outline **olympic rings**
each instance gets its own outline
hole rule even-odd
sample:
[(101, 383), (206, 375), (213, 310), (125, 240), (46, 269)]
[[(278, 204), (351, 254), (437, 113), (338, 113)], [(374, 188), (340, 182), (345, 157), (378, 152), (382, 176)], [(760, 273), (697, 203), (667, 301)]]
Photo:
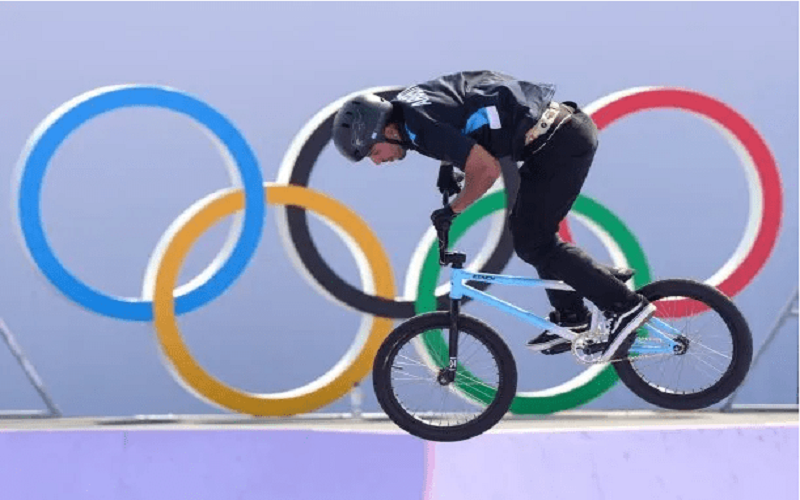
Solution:
[[(656, 87), (633, 88), (612, 94), (586, 107), (586, 112), (591, 115), (599, 130), (628, 115), (647, 109), (675, 108), (697, 114), (712, 121), (740, 157), (747, 178), (750, 199), (747, 225), (739, 244), (729, 259), (706, 283), (717, 288), (730, 297), (737, 295), (757, 274), (764, 266), (776, 243), (781, 221), (783, 200), (780, 178), (776, 162), (764, 140), (748, 121), (734, 110), (720, 101), (691, 90)], [(670, 308), (676, 315), (685, 316), (699, 313), (707, 309), (703, 304), (683, 299), (674, 301)], [(655, 315), (663, 317), (664, 311), (660, 310)]]
[[(407, 270), (404, 295), (396, 298), (392, 271), (382, 246), (368, 226), (345, 206), (307, 187), (312, 169), (331, 136), (330, 123), (347, 95), (318, 112), (294, 139), (281, 164), (276, 184), (264, 184), (254, 153), (232, 123), (208, 105), (180, 91), (158, 86), (133, 85), (106, 87), (83, 94), (59, 107), (37, 126), (20, 159), (16, 209), (26, 251), (48, 280), (64, 295), (93, 312), (125, 320), (153, 321), (159, 344), (178, 376), (199, 396), (225, 408), (256, 415), (287, 415), (312, 411), (341, 397), (368, 373), (375, 352), (391, 328), (391, 318), (406, 318), (420, 312), (441, 308), (447, 297), (447, 284), (437, 288), (439, 264), (431, 248), (436, 236), (429, 227)], [(187, 115), (214, 134), (235, 186), (215, 193), (194, 204), (173, 222), (150, 257), (140, 299), (119, 299), (97, 292), (71, 275), (57, 260), (44, 235), (39, 207), (44, 173), (57, 148), (83, 123), (106, 112), (133, 106), (157, 107)], [(299, 272), (327, 296), (366, 315), (348, 353), (325, 375), (304, 387), (278, 394), (250, 394), (222, 384), (194, 361), (176, 325), (177, 316), (201, 307), (220, 295), (235, 281), (252, 257), (260, 240), (266, 205), (274, 204), (282, 241)], [(783, 202), (778, 168), (764, 140), (742, 116), (715, 99), (684, 89), (639, 88), (618, 92), (584, 107), (601, 130), (626, 115), (647, 109), (676, 108), (704, 116), (718, 126), (742, 159), (749, 186), (750, 210), (744, 236), (728, 261), (707, 281), (732, 297), (741, 291), (764, 266), (776, 243)], [(491, 217), (492, 225), (483, 248), (466, 268), (483, 273), (500, 273), (514, 254), (506, 216), (518, 184), (515, 164), (504, 160), (502, 183), (457, 218), (453, 230), (453, 242), (481, 217)], [(615, 265), (632, 267), (638, 271), (630, 286), (638, 288), (651, 280), (649, 267), (641, 247), (622, 221), (594, 200), (580, 196), (571, 213), (605, 244)], [(515, 413), (547, 413), (575, 407), (599, 396), (616, 382), (616, 374), (606, 364), (590, 368), (558, 387), (518, 394), (510, 410)], [(311, 239), (305, 211), (315, 212), (345, 239), (358, 264), (363, 291), (345, 282), (328, 267)], [(175, 290), (179, 268), (195, 240), (219, 219), (244, 210), (243, 218), (211, 265), (189, 283)], [(382, 87), (367, 90), (391, 99), (402, 87)], [(688, 303), (678, 311), (678, 316), (700, 313)], [(559, 228), (563, 239), (572, 241), (566, 219)], [(429, 342), (428, 351), (438, 348)]]
[[(180, 334), (174, 311), (173, 289), (183, 261), (195, 241), (208, 229), (225, 216), (242, 209), (244, 204), (241, 191), (228, 189), (214, 194), (197, 203), (189, 216), (167, 242), (164, 254), (152, 260), (150, 265), (155, 271), (154, 291), (154, 326), (163, 352), (182, 380), (202, 397), (228, 409), (259, 416), (283, 416), (306, 412), (330, 403), (343, 396), (370, 371), (375, 354), (392, 327), (391, 319), (366, 315), (355, 341), (337, 365), (317, 380), (303, 387), (279, 394), (253, 394), (232, 388), (210, 375), (194, 360)], [(309, 189), (297, 186), (283, 186), (267, 184), (264, 189), (268, 205), (293, 205), (316, 212), (352, 239), (347, 241), (359, 264), (366, 287), (375, 291), (378, 296), (392, 298), (395, 291), (389, 259), (376, 236), (358, 216), (339, 202)]]
[[(345, 281), (330, 268), (319, 252), (311, 237), (305, 214), (302, 210), (288, 208), (274, 211), (282, 234), (289, 236), (282, 239), (287, 252), (294, 256), (292, 263), (298, 262), (298, 270), (318, 290), (334, 300), (364, 312), (390, 318), (408, 318), (414, 315), (413, 300), (375, 297), (362, 292)], [(323, 149), (332, 137), (331, 127), (335, 113), (348, 98), (363, 92), (369, 92), (391, 100), (403, 87), (378, 87), (355, 93), (341, 98), (318, 112), (295, 137), (284, 158), (277, 179), (278, 183), (304, 186), (308, 186), (311, 172)], [(507, 217), (502, 216), (493, 218), (486, 244), (467, 269), (483, 272), (500, 272), (510, 260), (514, 252), (511, 234), (507, 226)], [(517, 165), (504, 159), (501, 163), (503, 183), (507, 187), (519, 182), (515, 178)], [(440, 303), (445, 304), (447, 292), (443, 290), (439, 294)], [(484, 290), (489, 284), (480, 283), (475, 286)]]
[[(511, 405), (510, 412), (520, 414), (539, 414), (556, 412), (578, 406), (598, 397), (613, 386), (618, 378), (614, 369), (608, 363), (591, 367), (572, 379), (558, 386), (544, 390), (528, 392), (518, 392)], [(631, 232), (618, 217), (595, 201), (583, 195), (579, 195), (572, 210), (609, 249), (612, 259), (617, 266), (630, 266), (638, 271), (633, 278), (633, 286), (638, 288), (650, 282), (651, 274), (644, 252)], [(418, 284), (417, 299), (415, 303), (417, 315), (434, 310), (436, 305), (433, 294), (441, 269), (438, 260), (438, 246), (434, 244), (428, 247), (426, 258), (422, 266)], [(457, 242), (471, 226), (487, 215), (504, 208), (502, 193), (495, 193), (478, 200), (455, 219), (450, 234), (451, 245)], [(436, 332), (429, 332), (424, 335), (423, 342), (426, 354), (432, 359), (446, 359), (447, 347), (442, 336)]]
[(226, 159), (232, 159), (244, 186), (246, 200), (244, 221), (235, 247), (226, 244), (224, 250), (200, 276), (190, 284), (188, 292), (177, 299), (176, 312), (181, 314), (197, 309), (220, 295), (243, 271), (256, 249), (261, 237), (265, 208), (261, 191), (263, 180), (257, 160), (245, 139), (227, 119), (211, 107), (188, 94), (164, 87), (139, 85), (126, 85), (100, 88), (77, 97), (61, 106), (40, 123), (29, 140), (21, 159), (18, 186), (18, 214), (22, 235), (31, 258), (48, 280), (62, 293), (80, 305), (96, 313), (115, 318), (134, 321), (150, 321), (152, 317), (152, 304), (149, 300), (137, 298), (123, 299), (108, 296), (91, 288), (68, 272), (52, 251), (43, 232), (40, 209), (41, 191), (46, 169), (55, 152), (71, 133), (88, 121), (104, 113), (128, 107), (143, 106), (161, 108), (187, 115), (212, 132), (224, 145)]

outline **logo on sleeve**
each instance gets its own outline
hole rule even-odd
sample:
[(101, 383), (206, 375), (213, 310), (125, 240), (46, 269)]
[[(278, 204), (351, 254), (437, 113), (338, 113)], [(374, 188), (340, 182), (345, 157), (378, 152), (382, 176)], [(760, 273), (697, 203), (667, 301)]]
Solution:
[(413, 107), (422, 106), (430, 103), (429, 96), (417, 86), (412, 86), (400, 93), (396, 98), (399, 101), (409, 103)]

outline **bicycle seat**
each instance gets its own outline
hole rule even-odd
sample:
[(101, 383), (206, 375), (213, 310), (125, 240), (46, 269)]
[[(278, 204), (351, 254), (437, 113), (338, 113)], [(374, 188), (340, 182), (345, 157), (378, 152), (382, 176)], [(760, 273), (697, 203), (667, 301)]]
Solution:
[(455, 268), (461, 268), (466, 261), (466, 254), (458, 252), (449, 252), (445, 254), (445, 264), (451, 264)]

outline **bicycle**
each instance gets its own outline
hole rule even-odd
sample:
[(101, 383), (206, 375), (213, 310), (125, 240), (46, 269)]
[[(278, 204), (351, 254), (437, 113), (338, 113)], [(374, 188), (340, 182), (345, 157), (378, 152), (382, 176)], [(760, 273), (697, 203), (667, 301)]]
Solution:
[[(465, 253), (449, 252), (449, 230), (437, 234), (439, 241), (439, 265), (451, 267), (449, 311), (429, 312), (412, 317), (397, 326), (387, 337), (377, 352), (373, 368), (373, 387), (381, 408), (396, 425), (414, 436), (431, 441), (461, 441), (480, 435), (493, 427), (505, 416), (516, 394), (517, 382), (516, 362), (508, 346), (497, 331), (483, 321), (459, 311), (464, 296), (499, 309), (541, 329), (546, 329), (570, 341), (572, 354), (578, 362), (589, 365), (611, 363), (623, 384), (641, 399), (659, 407), (674, 410), (695, 410), (709, 407), (730, 395), (743, 381), (749, 370), (752, 359), (752, 336), (745, 318), (729, 298), (711, 285), (688, 279), (663, 279), (652, 282), (636, 290), (657, 306), (656, 314), (614, 352), (609, 351), (608, 333), (600, 309), (587, 300), (591, 315), (589, 331), (580, 333), (561, 327), (538, 315), (466, 284), (474, 282), (574, 291), (570, 286), (560, 281), (498, 274), (476, 273), (463, 269), (467, 257)], [(666, 387), (650, 380), (645, 374), (645, 360), (677, 361), (677, 380), (678, 384), (688, 358), (695, 358), (701, 362), (699, 371), (716, 379), (692, 392)], [(716, 324), (724, 330), (722, 337), (730, 341), (730, 356), (706, 345), (710, 337), (701, 337), (697, 331), (677, 328), (661, 318), (682, 317), (692, 321), (702, 307), (715, 314)], [(443, 390), (436, 400), (442, 406), (434, 410), (427, 407), (417, 413), (400, 399), (401, 382), (429, 383), (429, 390), (411, 388), (411, 394)], [(476, 349), (484, 348), (488, 355), (481, 363), (474, 363)], [(490, 365), (492, 378), (489, 382), (476, 370)], [(447, 395), (457, 396), (454, 402), (444, 403)], [(416, 353), (422, 359), (416, 360), (409, 357)], [(448, 195), (443, 195), (443, 204), (448, 203)]]

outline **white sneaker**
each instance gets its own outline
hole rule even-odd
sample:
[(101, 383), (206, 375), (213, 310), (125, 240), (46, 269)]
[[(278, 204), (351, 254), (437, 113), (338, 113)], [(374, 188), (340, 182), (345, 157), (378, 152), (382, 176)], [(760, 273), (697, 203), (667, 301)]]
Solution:
[[(529, 341), (525, 346), (530, 350), (547, 354), (556, 354), (571, 350), (571, 342), (567, 339), (552, 333), (548, 329)], [(570, 316), (561, 322), (560, 313), (556, 311), (552, 311), (549, 315), (549, 320), (558, 325), (569, 329), (576, 333), (581, 333), (587, 331), (590, 327), (588, 314), (584, 317)]]
[(635, 333), (637, 328), (639, 327), (651, 318), (657, 309), (655, 305), (642, 298), (642, 300), (628, 310), (618, 313), (607, 314), (608, 317), (609, 345), (603, 352), (603, 357), (611, 356), (616, 352), (619, 347)]

